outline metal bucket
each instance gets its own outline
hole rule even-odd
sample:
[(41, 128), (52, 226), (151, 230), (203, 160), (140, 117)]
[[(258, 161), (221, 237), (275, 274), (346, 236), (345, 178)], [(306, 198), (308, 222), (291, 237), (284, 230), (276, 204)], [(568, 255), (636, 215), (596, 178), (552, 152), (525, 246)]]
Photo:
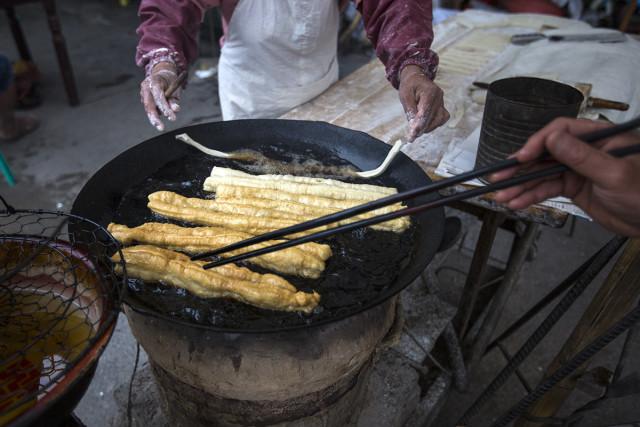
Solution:
[(583, 94), (572, 86), (549, 80), (527, 77), (515, 77), (494, 81), (489, 87), (484, 112), (478, 149), (475, 164), (476, 169), (503, 160), (523, 146), (530, 136), (558, 117), (577, 117), (581, 105), (584, 99)]

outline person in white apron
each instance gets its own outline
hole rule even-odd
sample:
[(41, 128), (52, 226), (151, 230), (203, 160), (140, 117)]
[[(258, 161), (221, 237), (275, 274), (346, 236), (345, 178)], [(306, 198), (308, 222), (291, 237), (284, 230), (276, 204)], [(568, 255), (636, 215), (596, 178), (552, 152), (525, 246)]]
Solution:
[[(178, 72), (197, 56), (197, 30), (206, 7), (219, 6), (222, 12), (225, 35), (218, 69), (220, 103), (224, 120), (255, 118), (275, 118), (319, 95), (338, 79), (337, 42), (339, 28), (340, 8), (338, 0), (187, 0), (173, 3), (169, 0), (142, 0), (140, 12), (143, 23), (137, 32), (142, 36), (138, 49), (137, 63), (146, 67), (147, 75), (141, 86), (141, 98), (150, 121), (159, 131), (164, 129), (160, 115), (174, 121), (179, 107), (178, 94), (166, 100), (163, 92), (178, 76)], [(437, 127), (448, 120), (448, 113), (444, 107), (441, 90), (432, 82), (437, 66), (437, 55), (429, 51), (428, 61), (419, 55), (420, 49), (406, 51), (409, 58), (390, 80), (400, 87), (400, 97), (409, 118), (414, 125), (415, 133)], [(381, 0), (356, 0), (371, 14), (394, 13), (403, 27), (413, 14), (431, 19), (431, 2), (426, 0), (400, 0), (388, 2), (387, 10), (375, 3), (386, 3)], [(416, 82), (431, 89), (429, 102), (414, 95), (414, 83), (406, 83), (403, 90), (399, 75), (406, 76), (405, 82)], [(383, 35), (383, 40), (398, 49), (388, 35)], [(387, 21), (387, 16), (376, 18)], [(427, 121), (426, 110), (431, 114)]]
[(337, 42), (339, 19), (339, 9), (337, 0), (241, 0), (234, 10), (219, 61), (219, 93), (223, 119), (228, 120), (252, 118), (275, 118), (322, 93), (338, 79)]

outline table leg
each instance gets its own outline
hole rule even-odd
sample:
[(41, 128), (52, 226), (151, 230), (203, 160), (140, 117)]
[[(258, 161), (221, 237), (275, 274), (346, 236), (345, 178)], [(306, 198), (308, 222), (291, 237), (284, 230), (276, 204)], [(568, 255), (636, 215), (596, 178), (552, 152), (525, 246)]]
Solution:
[(474, 340), (469, 357), (470, 365), (474, 364), (481, 359), (494, 333), (498, 322), (513, 288), (518, 280), (520, 271), (526, 260), (529, 251), (537, 236), (538, 224), (532, 223), (528, 223), (522, 237), (516, 237), (507, 265), (503, 279), (500, 283), (497, 290), (490, 303), (485, 317), (477, 335)]
[[(627, 244), (605, 281), (595, 295), (571, 334), (548, 367), (544, 377), (547, 378), (554, 372), (575, 356), (578, 352), (595, 339), (606, 332), (627, 313), (634, 308), (640, 294), (640, 239), (632, 239)], [(576, 387), (577, 380), (588, 368), (589, 360), (569, 376), (550, 389), (547, 393), (531, 406), (527, 414), (537, 418), (553, 417), (560, 410), (563, 404)], [(518, 427), (541, 427), (542, 423), (530, 421), (522, 416), (514, 425)]]
[(55, 0), (43, 0), (42, 2), (46, 13), (51, 33), (54, 46), (68, 99), (70, 105), (75, 107), (79, 102), (78, 95), (72, 68), (58, 16), (56, 10)]
[(21, 59), (27, 61), (31, 61), (32, 57), (25, 37), (21, 27), (18, 19), (15, 13), (14, 7), (8, 5), (5, 10), (16, 45), (18, 51)]
[(454, 326), (462, 342), (469, 329), (471, 319), (487, 270), (490, 253), (494, 243), (496, 234), (499, 227), (505, 219), (505, 215), (494, 211), (486, 211), (482, 218), (483, 222), (465, 284), (457, 314), (453, 321)]

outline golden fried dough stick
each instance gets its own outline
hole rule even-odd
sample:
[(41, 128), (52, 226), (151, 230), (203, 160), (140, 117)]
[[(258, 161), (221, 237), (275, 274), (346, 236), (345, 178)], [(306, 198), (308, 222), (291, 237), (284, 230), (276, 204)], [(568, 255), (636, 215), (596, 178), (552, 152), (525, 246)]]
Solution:
[[(220, 248), (253, 236), (249, 234), (221, 228), (211, 227), (199, 227), (189, 228), (171, 224), (159, 223), (147, 223), (134, 228), (112, 223), (108, 227), (109, 232), (123, 245), (140, 244), (146, 244), (158, 246), (169, 249), (195, 254)], [(287, 274), (314, 279), (320, 277), (325, 268), (325, 262), (331, 255), (331, 248), (327, 245), (312, 243), (305, 244), (249, 259), (250, 262), (264, 268)], [(255, 250), (275, 244), (282, 241), (267, 241), (248, 248), (221, 254), (225, 257), (237, 255), (250, 250)]]
[[(238, 270), (230, 275), (229, 269), (221, 270), (217, 268), (209, 270), (201, 268), (206, 262), (191, 261), (188, 256), (168, 250), (146, 245), (127, 247), (122, 250), (128, 275), (146, 281), (161, 281), (172, 286), (182, 288), (201, 298), (217, 298), (228, 297), (257, 307), (274, 310), (311, 312), (319, 303), (320, 295), (315, 292), (309, 293), (298, 291), (290, 284), (283, 279), (273, 275), (261, 275), (239, 267), (230, 266)], [(111, 258), (115, 261), (119, 261), (120, 257), (118, 253)], [(122, 273), (120, 265), (116, 265), (116, 272)], [(278, 284), (274, 284), (274, 278), (279, 279)]]
[[(367, 201), (347, 200), (338, 200), (310, 195), (303, 195), (281, 191), (232, 185), (222, 185), (217, 187), (216, 200), (223, 202), (228, 202), (244, 200), (246, 204), (263, 208), (270, 208), (279, 210), (284, 209), (288, 211), (297, 212), (307, 216), (306, 220), (322, 216), (359, 205)], [(373, 229), (391, 231), (399, 233), (404, 231), (411, 225), (410, 217), (402, 217), (372, 226)], [(402, 204), (398, 203), (393, 205), (377, 209), (357, 216), (352, 219), (339, 222), (345, 224), (353, 221), (391, 212), (404, 208)]]
[[(317, 208), (323, 208), (341, 210), (356, 206), (366, 202), (362, 200), (339, 200), (318, 196), (293, 193), (283, 191), (251, 187), (232, 184), (217, 185), (216, 194), (216, 199), (221, 200), (243, 198), (261, 198), (276, 201), (293, 202)], [(376, 212), (391, 212), (402, 208), (403, 207), (400, 203), (378, 209)]]
[[(199, 208), (227, 214), (240, 215), (248, 215), (258, 217), (264, 217), (284, 219), (299, 221), (302, 219), (300, 215), (295, 213), (297, 211), (288, 212), (280, 210), (276, 211), (272, 209), (266, 209), (244, 203), (229, 203), (223, 200), (212, 199), (186, 198), (181, 199), (175, 198), (174, 201), (182, 206), (194, 208)], [(158, 192), (152, 194), (162, 193), (164, 192)]]
[(334, 187), (357, 190), (360, 193), (372, 193), (377, 195), (377, 198), (387, 195), (396, 194), (397, 190), (395, 188), (366, 184), (360, 184), (348, 183), (337, 180), (314, 177), (287, 175), (266, 174), (262, 175), (254, 175), (233, 169), (213, 166), (210, 177), (235, 177), (249, 179), (254, 179), (266, 181), (272, 181), (303, 184), (314, 185), (328, 185)]
[[(191, 206), (188, 202), (188, 199), (175, 193), (167, 192), (156, 192), (148, 196), (149, 201), (147, 205), (152, 211), (160, 214), (169, 218), (181, 220), (201, 225), (205, 225), (230, 229), (245, 232), (254, 235), (263, 234), (270, 231), (290, 226), (298, 223), (299, 221), (287, 219), (221, 213)], [(327, 229), (326, 225), (306, 232), (292, 235), (291, 237), (297, 237), (306, 235), (313, 232)]]
[[(338, 208), (327, 208), (290, 201), (275, 200), (264, 198), (252, 197), (251, 192), (242, 192), (247, 195), (243, 198), (230, 198), (224, 197), (216, 198), (216, 203), (223, 203), (230, 206), (244, 204), (251, 207), (263, 209), (269, 209), (273, 212), (298, 212), (297, 219), (301, 222), (327, 215), (342, 210)], [(410, 221), (409, 217), (402, 217), (379, 224), (371, 226), (370, 228), (387, 231), (401, 232), (410, 226)], [(404, 207), (398, 204), (390, 207), (385, 207), (355, 216), (353, 220), (360, 220), (395, 211)], [(345, 224), (351, 221), (342, 221), (338, 224)], [(262, 190), (256, 190), (258, 193)], [(354, 206), (359, 203), (353, 203)], [(253, 194), (257, 196), (260, 194)]]
[[(264, 218), (288, 220), (299, 223), (338, 211), (339, 209), (324, 208), (295, 202), (289, 202), (285, 203), (261, 198), (230, 199), (226, 198), (215, 199), (186, 198), (171, 192), (160, 191), (152, 194), (149, 200), (164, 200), (181, 207), (203, 209), (219, 213)], [(372, 228), (386, 231), (403, 232), (410, 224), (409, 217), (396, 219), (372, 226)], [(397, 207), (385, 208), (370, 213), (366, 213), (338, 223), (340, 225), (396, 210), (401, 207), (398, 203)], [(256, 196), (260, 195), (261, 190), (256, 188)]]
[[(230, 203), (224, 198), (220, 201), (209, 199), (187, 198), (172, 192), (160, 191), (149, 195), (148, 207), (154, 211), (171, 218), (183, 220), (200, 224), (227, 228), (247, 232), (251, 234), (260, 234), (259, 230), (270, 231), (287, 225), (275, 226), (279, 224), (294, 225), (336, 211), (324, 212), (320, 211), (313, 215), (306, 214), (293, 205), (290, 212), (283, 212), (279, 209), (271, 208), (262, 208), (249, 203), (255, 199), (247, 198), (245, 204), (236, 204)], [(409, 217), (391, 220), (371, 227), (375, 229), (395, 232), (399, 233), (405, 231), (410, 225)], [(337, 223), (339, 225), (347, 224), (365, 218), (374, 216), (370, 213), (344, 220)], [(314, 229), (318, 231), (337, 226), (332, 224), (327, 226), (322, 226)], [(303, 233), (293, 234), (292, 237), (302, 236), (311, 233), (308, 231)], [(261, 189), (255, 189), (255, 196), (260, 195)], [(304, 205), (311, 209), (315, 207)]]

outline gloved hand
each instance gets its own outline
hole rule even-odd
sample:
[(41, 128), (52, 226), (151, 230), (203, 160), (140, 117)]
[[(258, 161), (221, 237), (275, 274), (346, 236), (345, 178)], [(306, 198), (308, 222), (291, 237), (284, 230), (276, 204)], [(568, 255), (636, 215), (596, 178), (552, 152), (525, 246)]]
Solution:
[(412, 141), (422, 133), (427, 133), (446, 123), (450, 116), (444, 105), (443, 92), (437, 85), (426, 76), (421, 68), (415, 65), (408, 65), (403, 68), (400, 75), (399, 96), (409, 122), (409, 129), (407, 133), (407, 140)]
[(142, 81), (140, 92), (141, 100), (150, 122), (158, 131), (164, 131), (164, 125), (161, 119), (159, 112), (170, 121), (176, 121), (176, 112), (180, 111), (179, 98), (181, 89), (179, 88), (167, 99), (164, 93), (170, 85), (178, 79), (178, 75), (177, 70), (174, 64), (169, 62), (161, 62), (155, 65), (147, 77)]

